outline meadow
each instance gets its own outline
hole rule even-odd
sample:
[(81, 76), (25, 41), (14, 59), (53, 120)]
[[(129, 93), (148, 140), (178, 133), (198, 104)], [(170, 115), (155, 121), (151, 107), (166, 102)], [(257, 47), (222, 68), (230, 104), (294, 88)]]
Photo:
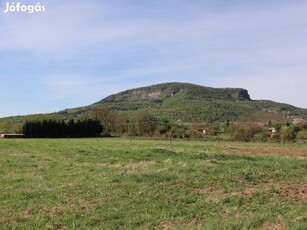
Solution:
[(111, 139), (40, 139), (0, 140), (0, 229), (307, 229), (307, 144), (272, 144), (196, 141), (186, 141), (174, 140), (172, 144), (168, 140), (131, 139), (117, 138)]

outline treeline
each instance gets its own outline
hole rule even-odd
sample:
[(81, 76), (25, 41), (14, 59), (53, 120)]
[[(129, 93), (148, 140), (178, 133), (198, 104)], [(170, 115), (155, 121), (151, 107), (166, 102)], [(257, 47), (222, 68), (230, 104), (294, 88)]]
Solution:
[(39, 138), (49, 137), (52, 138), (75, 137), (94, 137), (99, 136), (126, 137), (131, 136), (188, 139), (211, 140), (245, 141), (264, 142), (270, 141), (284, 143), (286, 142), (303, 141), (307, 141), (307, 124), (306, 120), (296, 118), (296, 122), (284, 124), (269, 121), (268, 123), (241, 123), (232, 121), (216, 123), (187, 123), (181, 120), (172, 121), (160, 114), (156, 114), (145, 110), (131, 114), (117, 111), (107, 107), (101, 107), (101, 108), (78, 115), (75, 120), (71, 119), (67, 121), (59, 119), (32, 120), (27, 122), (23, 125), (22, 132), (26, 137)]
[(105, 135), (118, 136), (145, 136), (165, 138), (196, 139), (218, 140), (239, 141), (266, 142), (279, 142), (281, 143), (298, 141), (303, 142), (307, 141), (307, 121), (302, 119), (295, 119), (300, 121), (299, 122), (287, 123), (281, 123), (269, 121), (266, 123), (257, 123), (249, 122), (242, 123), (227, 121), (229, 122), (211, 123), (186, 123), (180, 120), (175, 121), (171, 121), (164, 117), (154, 116), (156, 115), (145, 111), (137, 113), (132, 116), (124, 113), (121, 113), (105, 108), (99, 110), (95, 114), (102, 122), (103, 126), (105, 127), (104, 132)]
[(26, 121), (22, 128), (22, 132), (26, 137), (31, 138), (46, 138), (44, 137), (53, 138), (63, 138), (70, 137), (74, 138), (87, 137), (95, 137), (99, 135), (103, 132), (103, 127), (99, 120), (88, 119), (84, 120), (78, 120), (76, 123), (72, 118), (67, 122), (60, 120), (53, 120), (31, 121)]
[(271, 124), (271, 121), (267, 124), (238, 124), (230, 126), (227, 131), (231, 134), (231, 139), (237, 141), (243, 141), (266, 142), (275, 142), (279, 143), (294, 142), (298, 141), (303, 142), (307, 142), (307, 124), (302, 125), (298, 125), (287, 123), (286, 124), (276, 123)]
[(282, 142), (307, 141), (307, 124), (306, 120), (300, 119), (298, 121), (291, 123), (281, 123), (269, 121), (266, 123), (244, 122), (246, 123), (234, 122), (230, 121), (215, 123), (187, 123), (181, 120), (172, 121), (160, 114), (156, 114), (145, 110), (136, 113), (132, 115), (128, 113), (120, 112), (107, 107), (102, 107), (88, 114), (85, 116), (100, 120), (104, 128), (103, 136), (118, 136), (122, 137), (133, 136), (168, 138), (193, 139), (218, 140), (239, 141), (268, 142)]

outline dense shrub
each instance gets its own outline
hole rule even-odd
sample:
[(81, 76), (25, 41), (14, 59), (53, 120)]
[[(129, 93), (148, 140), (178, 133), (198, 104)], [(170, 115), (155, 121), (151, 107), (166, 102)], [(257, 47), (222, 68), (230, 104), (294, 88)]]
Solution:
[(255, 141), (260, 142), (267, 142), (268, 140), (268, 135), (267, 131), (263, 131), (261, 132), (260, 132), (256, 134), (255, 133), (254, 139)]
[(296, 138), (298, 139), (296, 140), (299, 140), (303, 142), (305, 142), (307, 139), (307, 130), (300, 130), (297, 134)]
[[(260, 133), (264, 132), (263, 127), (259, 125), (255, 124), (244, 124), (242, 125), (238, 125), (233, 128), (233, 139), (237, 141), (249, 141), (254, 140), (255, 135)], [(264, 135), (263, 133), (261, 138), (263, 141), (263, 135)], [(260, 137), (261, 136), (257, 137), (260, 138)]]
[(284, 144), (287, 141), (294, 141), (296, 138), (297, 132), (297, 128), (293, 126), (284, 126), (281, 128), (280, 135), (281, 139), (283, 142)]

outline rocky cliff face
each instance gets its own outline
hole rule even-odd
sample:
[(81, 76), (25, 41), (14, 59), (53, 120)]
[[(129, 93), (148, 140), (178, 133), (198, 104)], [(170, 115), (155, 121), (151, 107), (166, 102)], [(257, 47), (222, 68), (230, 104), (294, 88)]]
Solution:
[(247, 90), (243, 89), (240, 89), (238, 95), (238, 99), (247, 100), (251, 100), (250, 96)]
[(160, 89), (156, 89), (158, 90), (148, 90), (150, 91), (142, 90), (136, 90), (132, 92), (132, 98), (130, 99), (139, 100), (156, 100), (161, 99), (162, 94), (162, 90)]

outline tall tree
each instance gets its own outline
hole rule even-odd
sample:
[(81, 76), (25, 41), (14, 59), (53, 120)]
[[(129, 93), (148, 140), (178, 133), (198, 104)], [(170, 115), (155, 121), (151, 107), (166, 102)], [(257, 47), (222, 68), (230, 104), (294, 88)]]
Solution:
[(142, 136), (143, 135), (147, 135), (152, 136), (154, 133), (156, 128), (156, 124), (157, 122), (155, 117), (148, 112), (142, 112), (138, 114), (137, 115), (137, 120), (138, 130), (138, 134)]

